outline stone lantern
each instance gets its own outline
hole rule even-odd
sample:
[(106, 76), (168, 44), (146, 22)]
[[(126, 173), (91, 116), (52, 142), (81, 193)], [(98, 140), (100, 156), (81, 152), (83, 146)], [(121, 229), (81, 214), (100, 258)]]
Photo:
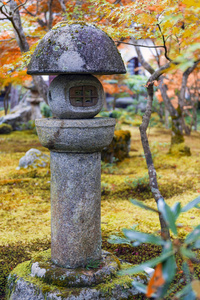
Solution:
[[(81, 23), (68, 24), (64, 22), (55, 26), (51, 31), (46, 34), (37, 47), (28, 66), (28, 74), (35, 75), (59, 75), (51, 82), (48, 93), (48, 102), (53, 114), (53, 118), (39, 119), (35, 121), (39, 138), (43, 146), (49, 148), (51, 155), (51, 256), (47, 258), (41, 254), (40, 258), (32, 262), (30, 278), (36, 276), (41, 281), (56, 285), (65, 289), (65, 296), (61, 298), (50, 292), (44, 298), (44, 293), (35, 280), (31, 287), (27, 283), (23, 285), (29, 294), (29, 298), (23, 298), (22, 294), (17, 294), (17, 287), (12, 291), (12, 295), (20, 295), (19, 298), (10, 297), (9, 299), (105, 299), (126, 299), (137, 292), (129, 285), (126, 290), (121, 286), (109, 288), (108, 298), (104, 298), (104, 293), (98, 285), (114, 278), (119, 267), (117, 260), (111, 255), (101, 249), (101, 220), (100, 216), (101, 198), (101, 150), (110, 144), (114, 135), (115, 120), (111, 118), (103, 118), (95, 117), (100, 111), (103, 105), (104, 93), (103, 88), (99, 80), (91, 74), (121, 74), (126, 72), (122, 59), (112, 39), (102, 31), (94, 26)], [(87, 266), (98, 261), (100, 266), (88, 271)], [(73, 294), (73, 287), (79, 288), (78, 295), (71, 297), (68, 291)], [(36, 289), (40, 289), (38, 298), (31, 296)]]
[(43, 100), (41, 96), (39, 94), (35, 86), (33, 85), (28, 89), (30, 90), (26, 99), (26, 101), (30, 103), (31, 107), (31, 120), (35, 120), (35, 119), (43, 117), (40, 111), (40, 104)]

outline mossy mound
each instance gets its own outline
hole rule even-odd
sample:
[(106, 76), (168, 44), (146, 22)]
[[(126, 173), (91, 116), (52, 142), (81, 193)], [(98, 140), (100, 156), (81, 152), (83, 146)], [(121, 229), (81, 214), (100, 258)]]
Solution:
[(3, 124), (0, 125), (0, 134), (8, 134), (12, 132), (13, 130), (12, 126), (8, 124), (3, 123)]
[[(147, 275), (136, 275), (132, 277), (127, 275), (118, 275), (116, 274), (110, 278), (104, 278), (100, 284), (94, 284), (91, 288), (87, 287), (62, 287), (54, 282), (54, 284), (50, 284), (46, 283), (40, 278), (31, 274), (32, 261), (28, 261), (18, 265), (10, 274), (8, 278), (8, 282), (6, 292), (6, 300), (22, 299), (26, 299), (28, 294), (29, 300), (35, 300), (35, 294), (37, 294), (38, 299), (43, 299), (66, 300), (74, 299), (75, 295), (77, 300), (87, 299), (90, 300), (96, 299), (103, 300), (115, 299), (122, 300), (126, 299), (131, 300), (135, 295), (140, 296), (140, 292), (135, 289), (132, 285), (133, 278), (143, 283), (147, 283)], [(127, 269), (133, 265), (122, 263), (122, 269)]]
[(191, 156), (191, 152), (189, 147), (184, 145), (186, 144), (185, 143), (181, 143), (179, 144), (174, 144), (170, 147), (169, 154), (176, 156)]
[(111, 143), (108, 147), (104, 148), (101, 154), (101, 157), (103, 161), (108, 163), (112, 163), (114, 159), (121, 161), (125, 158), (129, 156), (130, 147), (130, 143), (131, 135), (130, 131), (126, 130), (117, 130), (114, 132), (114, 136), (113, 139)]
[(45, 283), (52, 285), (56, 285), (60, 287), (88, 287), (96, 285), (108, 281), (114, 277), (115, 277), (117, 272), (121, 267), (119, 260), (110, 253), (102, 250), (102, 258), (96, 261), (92, 260), (85, 268), (80, 267), (75, 269), (71, 269), (60, 267), (51, 261), (51, 251), (50, 249), (46, 251), (38, 253), (31, 261), (31, 276), (35, 276), (41, 279)]

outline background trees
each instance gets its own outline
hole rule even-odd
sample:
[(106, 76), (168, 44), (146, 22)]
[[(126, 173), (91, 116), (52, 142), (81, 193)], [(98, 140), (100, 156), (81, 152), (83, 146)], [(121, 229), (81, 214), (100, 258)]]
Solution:
[(64, 0), (51, 0), (47, 1), (43, 0), (27, 0), (23, 1), (19, 0), (8, 0), (4, 1), (0, 1), (0, 56), (1, 60), (0, 67), (0, 83), (2, 88), (11, 84), (21, 84), (26, 85), (33, 79), (34, 82), (38, 90), (46, 102), (46, 93), (47, 87), (41, 76), (28, 76), (25, 69), (22, 68), (22, 56), (26, 60), (28, 56), (24, 56), (36, 42), (43, 37), (46, 32), (51, 29), (53, 25), (62, 20), (62, 14), (65, 9), (65, 4)]

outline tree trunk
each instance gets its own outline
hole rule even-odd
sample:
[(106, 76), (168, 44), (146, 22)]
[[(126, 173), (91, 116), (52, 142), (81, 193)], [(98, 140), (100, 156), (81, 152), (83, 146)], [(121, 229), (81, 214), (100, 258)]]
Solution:
[(171, 115), (172, 123), (172, 129), (171, 142), (171, 146), (173, 146), (175, 144), (179, 144), (184, 142), (183, 130), (182, 125), (182, 113), (180, 107), (178, 107), (176, 111), (177, 111), (177, 114), (172, 116)]
[(115, 110), (116, 106), (117, 95), (115, 93), (113, 101), (112, 109)]
[(7, 88), (6, 93), (4, 97), (4, 111), (5, 115), (7, 115), (9, 106), (9, 96), (11, 89), (11, 84), (9, 84), (9, 86)]
[[(21, 19), (19, 11), (17, 7), (17, 3), (13, 0), (10, 0), (10, 8), (12, 15), (12, 16), (10, 20), (13, 26), (16, 38), (16, 40), (19, 46), (22, 53), (25, 52), (29, 51), (29, 46), (25, 35), (23, 29), (21, 21)], [(37, 89), (38, 89), (38, 91), (43, 98), (46, 103), (47, 103), (47, 91), (48, 87), (41, 76), (32, 76)]]
[(13, 17), (11, 18), (11, 22), (13, 26), (16, 39), (17, 42), (19, 46), (22, 53), (25, 52), (29, 51), (29, 46), (25, 36), (21, 22), (21, 19), (19, 11), (17, 8), (17, 3), (13, 0), (11, 0), (10, 3), (10, 9), (12, 13)]
[(175, 107), (171, 104), (171, 101), (167, 94), (167, 87), (164, 83), (164, 76), (162, 76), (160, 82), (159, 87), (165, 106), (169, 113), (171, 117), (172, 123), (171, 142), (171, 147), (175, 144), (179, 144), (184, 142), (183, 130), (182, 123), (182, 111), (179, 105), (177, 109), (173, 108)]
[[(146, 132), (146, 131), (148, 127), (151, 115), (152, 110), (153, 94), (154, 94), (153, 89), (153, 84), (151, 83), (148, 85), (147, 83), (148, 100), (145, 113), (143, 117), (142, 124), (140, 125), (140, 129), (141, 139), (144, 151), (146, 162), (147, 164), (150, 183), (150, 188), (156, 202), (157, 203), (159, 199), (163, 198), (158, 188), (157, 176), (155, 168), (153, 162), (151, 151), (149, 145), (148, 138)], [(170, 239), (170, 235), (169, 230), (163, 217), (160, 213), (159, 217), (161, 228), (161, 235), (166, 239)]]
[(166, 107), (165, 105), (165, 128), (168, 129), (169, 129), (169, 112)]
[(11, 88), (10, 97), (10, 108), (11, 110), (18, 104), (19, 96), (18, 90), (12, 86)]

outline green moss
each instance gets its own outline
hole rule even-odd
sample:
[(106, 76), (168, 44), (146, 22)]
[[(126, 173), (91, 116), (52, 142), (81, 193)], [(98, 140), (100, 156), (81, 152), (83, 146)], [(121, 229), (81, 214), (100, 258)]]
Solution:
[[(78, 24), (82, 26), (81, 28), (85, 27), (83, 26), (88, 26), (88, 24), (82, 21), (74, 20), (71, 20), (67, 21), (62, 21), (56, 24), (52, 29), (53, 30), (55, 30), (59, 28), (64, 27), (68, 25)], [(78, 32), (78, 30), (74, 31), (77, 32)]]
[(27, 261), (23, 263), (17, 265), (13, 271), (12, 270), (11, 275), (17, 274), (20, 277), (24, 277), (25, 279), (28, 275), (29, 274), (31, 273), (31, 262), (29, 261)]
[[(30, 130), (20, 132), (14, 131), (7, 135), (1, 135), (0, 168), (0, 211), (1, 215), (0, 246), (0, 295), (4, 295), (6, 279), (8, 275), (16, 265), (26, 260), (30, 260), (35, 253), (50, 248), (50, 174), (49, 167), (35, 170), (30, 169), (16, 170), (20, 158), (31, 148), (36, 148), (48, 154), (48, 150), (42, 147), (36, 135)], [(112, 245), (105, 242), (110, 234), (120, 233), (122, 228), (130, 228), (133, 223), (138, 224), (138, 230), (150, 233), (160, 231), (159, 219), (152, 213), (133, 206), (127, 199), (136, 198), (156, 209), (155, 202), (151, 195), (140, 191), (133, 190), (124, 183), (125, 177), (135, 178), (144, 176), (147, 170), (140, 139), (140, 135), (138, 127), (123, 126), (122, 129), (131, 131), (131, 148), (130, 157), (114, 164), (107, 164), (106, 168), (102, 170), (102, 181), (109, 186), (102, 198), (101, 204), (102, 218), (102, 240), (104, 249), (133, 264), (138, 264), (159, 255), (159, 248), (153, 245), (143, 245), (133, 248), (123, 245)], [(148, 134), (150, 142), (155, 141), (156, 153), (154, 163), (159, 176), (158, 180), (159, 186), (169, 206), (173, 206), (175, 202), (181, 201), (182, 207), (199, 195), (200, 187), (199, 179), (200, 169), (199, 159), (200, 145), (200, 132), (192, 132), (190, 136), (185, 136), (185, 143), (191, 147), (192, 156), (168, 155), (168, 145), (170, 145), (171, 131), (158, 128), (151, 128)], [(178, 222), (183, 224), (183, 228), (179, 228), (179, 235), (185, 239), (188, 231), (199, 224), (199, 211), (195, 209), (180, 216)], [(200, 273), (199, 266), (194, 266), (199, 279)], [(174, 282), (178, 282), (182, 275), (178, 274)], [(18, 180), (23, 178), (28, 180)]]
[(121, 276), (117, 275), (116, 278), (112, 278), (112, 279), (100, 284), (94, 288), (101, 291), (105, 297), (109, 297), (110, 293), (110, 291), (116, 287), (118, 285), (119, 285), (125, 290), (126, 290), (132, 287), (132, 284), (133, 278), (129, 277), (131, 276), (125, 275)]
[(41, 262), (45, 262), (49, 260), (51, 260), (51, 249), (48, 249), (48, 250), (41, 252), (40, 252), (33, 257), (32, 262), (41, 261)]
[(114, 255), (111, 257), (114, 259), (117, 264), (119, 269), (121, 269), (121, 264), (118, 258)]
[[(31, 270), (30, 269), (31, 264), (30, 261), (21, 264), (16, 267), (11, 273), (9, 284), (11, 286), (20, 278), (22, 278), (27, 281), (36, 285), (38, 289), (43, 290), (41, 291), (45, 294), (52, 292), (57, 293), (57, 296), (59, 296), (62, 298), (67, 297), (70, 295), (78, 296), (81, 292), (81, 288), (67, 288), (61, 287), (54, 282), (49, 284), (48, 283), (44, 283), (41, 279), (35, 277), (31, 277), (30, 274)], [(119, 285), (124, 289), (126, 290), (132, 287), (132, 283), (133, 279), (129, 276), (128, 275), (120, 276), (117, 275), (115, 278), (110, 279), (105, 282), (101, 284), (99, 284), (93, 287), (94, 288), (101, 291), (105, 296), (105, 297), (109, 297), (112, 289)], [(9, 294), (9, 289), (7, 292), (7, 297)], [(138, 278), (138, 275), (136, 275), (136, 278)]]

